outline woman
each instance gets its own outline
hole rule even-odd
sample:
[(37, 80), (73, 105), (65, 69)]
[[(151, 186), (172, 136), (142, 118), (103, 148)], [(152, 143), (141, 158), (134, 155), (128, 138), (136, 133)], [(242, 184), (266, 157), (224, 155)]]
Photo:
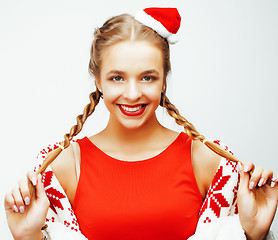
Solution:
[[(36, 188), (36, 199), (32, 200), (26, 181), (21, 181), (18, 188), (6, 195), (5, 206), (9, 226), (15, 239), (41, 239), (47, 237), (55, 238), (55, 234), (60, 231), (63, 240), (68, 232), (65, 228), (50, 222), (60, 222), (70, 230), (69, 238), (84, 239), (83, 233), (88, 239), (186, 239), (203, 239), (202, 231), (208, 238), (209, 230), (206, 225), (216, 233), (232, 222), (236, 225), (241, 225), (237, 237), (245, 234), (248, 239), (266, 239), (277, 206), (278, 196), (277, 178), (272, 179), (276, 186), (270, 187), (272, 172), (256, 168), (250, 178), (248, 172), (254, 168), (252, 163), (240, 168), (240, 183), (237, 197), (238, 177), (237, 164), (231, 161), (237, 161), (226, 147), (223, 151), (221, 143), (209, 141), (197, 132), (193, 125), (182, 117), (166, 96), (166, 79), (170, 70), (169, 43), (175, 43), (175, 35), (180, 25), (180, 17), (176, 9), (148, 8), (134, 17), (125, 14), (110, 19), (100, 28), (95, 30), (95, 38), (92, 45), (89, 71), (95, 77), (96, 89), (90, 96), (91, 102), (85, 108), (83, 114), (77, 117), (77, 123), (65, 137), (65, 141), (41, 152), (43, 163), (39, 161), (38, 174), (43, 173), (43, 186), (39, 175), (29, 172), (28, 178)], [(104, 130), (93, 136), (77, 140), (81, 155), (81, 167), (74, 145), (70, 145), (71, 139), (80, 132), (87, 117), (92, 114), (101, 97), (110, 113), (109, 122)], [(157, 120), (155, 111), (159, 105), (166, 108), (169, 115), (175, 118), (176, 122), (184, 127), (186, 133), (177, 133), (162, 126)], [(259, 198), (255, 196), (257, 184), (260, 188)], [(44, 225), (46, 218), (48, 226), (42, 233), (41, 229)], [(223, 226), (224, 218), (227, 224)]]

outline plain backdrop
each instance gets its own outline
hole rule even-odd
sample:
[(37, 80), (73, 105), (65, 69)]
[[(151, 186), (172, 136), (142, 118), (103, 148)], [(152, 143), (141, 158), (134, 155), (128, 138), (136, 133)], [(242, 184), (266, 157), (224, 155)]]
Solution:
[[(181, 114), (194, 124), (198, 131), (208, 137), (220, 139), (231, 147), (236, 156), (243, 162), (252, 161), (258, 166), (271, 169), (278, 175), (278, 126), (278, 98), (277, 94), (278, 86), (278, 0), (235, 0), (231, 1), (221, 0), (163, 0), (157, 1), (143, 0), (137, 1), (119, 0), (115, 1), (59, 0), (0, 0), (0, 88), (1, 120), (0, 217), (0, 239), (12, 239), (7, 226), (4, 210), (4, 194), (13, 188), (32, 166), (39, 150), (47, 144), (62, 140), (64, 135), (75, 123), (75, 117), (83, 111), (83, 107), (89, 102), (88, 94), (93, 90), (94, 80), (88, 74), (89, 51), (94, 28), (103, 24), (109, 17), (123, 13), (135, 14), (137, 10), (151, 6), (167, 6), (178, 7), (182, 18), (181, 28), (179, 33), (180, 41), (171, 48), (172, 73), (168, 80), (168, 97), (178, 108)], [(107, 111), (102, 102), (85, 125), (80, 137), (93, 134), (104, 128), (108, 119)], [(165, 125), (177, 131), (182, 131), (165, 112), (158, 109), (159, 120)], [(271, 226), (278, 237), (278, 216)]]

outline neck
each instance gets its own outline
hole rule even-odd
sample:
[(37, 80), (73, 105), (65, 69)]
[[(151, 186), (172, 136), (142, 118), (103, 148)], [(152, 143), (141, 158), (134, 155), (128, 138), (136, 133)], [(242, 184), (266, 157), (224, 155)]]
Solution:
[(109, 139), (114, 140), (118, 143), (127, 145), (131, 145), (138, 144), (138, 143), (146, 141), (146, 138), (150, 139), (158, 133), (165, 129), (158, 121), (156, 116), (154, 113), (154, 116), (150, 119), (143, 125), (137, 128), (127, 128), (117, 121), (116, 121), (110, 116), (109, 122), (108, 123), (106, 127), (103, 131), (103, 133), (106, 133), (109, 137)]

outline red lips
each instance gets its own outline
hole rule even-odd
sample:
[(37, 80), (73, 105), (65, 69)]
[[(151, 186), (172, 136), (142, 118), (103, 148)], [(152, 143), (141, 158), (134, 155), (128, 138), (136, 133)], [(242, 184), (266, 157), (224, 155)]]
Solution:
[[(147, 105), (145, 104), (140, 104), (129, 106), (131, 105), (125, 105), (121, 104), (123, 105), (118, 105), (119, 108), (124, 115), (129, 116), (140, 116), (144, 112)], [(133, 111), (128, 111), (128, 110), (123, 108), (122, 106), (129, 108), (136, 108), (134, 107), (142, 106), (139, 110)]]

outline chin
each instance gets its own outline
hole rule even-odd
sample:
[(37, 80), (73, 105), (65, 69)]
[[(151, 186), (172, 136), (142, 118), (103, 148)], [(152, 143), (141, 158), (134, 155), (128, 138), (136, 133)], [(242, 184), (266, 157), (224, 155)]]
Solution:
[(133, 120), (129, 121), (121, 122), (121, 126), (126, 129), (129, 130), (138, 130), (144, 126), (146, 122), (144, 121), (136, 121)]
[(122, 127), (128, 130), (138, 130), (143, 126), (140, 124), (122, 124)]

